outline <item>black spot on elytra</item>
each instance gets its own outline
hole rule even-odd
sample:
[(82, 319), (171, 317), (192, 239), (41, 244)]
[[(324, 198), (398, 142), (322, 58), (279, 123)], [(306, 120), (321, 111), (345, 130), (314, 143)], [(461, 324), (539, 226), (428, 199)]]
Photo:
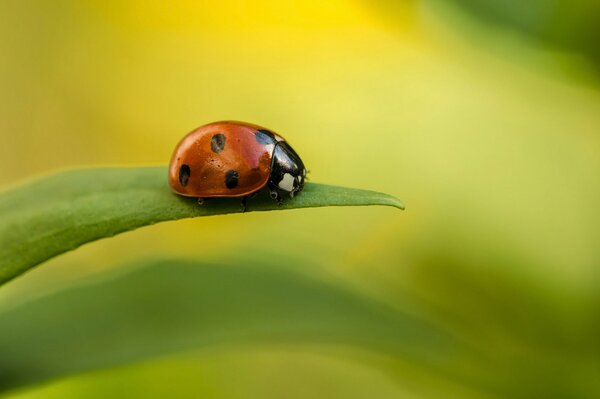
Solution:
[(226, 139), (225, 135), (224, 135), (220, 133), (213, 135), (213, 136), (211, 140), (211, 148), (213, 152), (217, 153), (221, 152), (224, 148), (225, 147)]
[(190, 167), (186, 164), (182, 164), (179, 170), (179, 181), (181, 185), (181, 186), (185, 187), (188, 183), (191, 173)]
[(270, 131), (265, 129), (261, 129), (256, 131), (255, 136), (258, 143), (265, 145), (277, 143), (273, 132)]
[(225, 184), (227, 188), (232, 189), (238, 186), (239, 173), (237, 171), (233, 170), (229, 170), (225, 175)]

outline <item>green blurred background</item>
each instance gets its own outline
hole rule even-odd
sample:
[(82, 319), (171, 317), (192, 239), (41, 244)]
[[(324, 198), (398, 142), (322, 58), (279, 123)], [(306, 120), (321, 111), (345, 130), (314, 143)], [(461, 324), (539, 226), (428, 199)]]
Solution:
[(62, 168), (84, 165), (166, 164), (177, 141), (189, 130), (214, 120), (237, 119), (264, 125), (284, 135), (302, 156), (314, 181), (376, 190), (398, 195), (408, 206), (403, 214), (388, 208), (328, 208), (205, 218), (156, 225), (88, 245), (55, 259), (0, 289), (0, 303), (11, 304), (103, 273), (130, 260), (178, 256), (242, 264), (246, 257), (333, 280), (438, 324), (473, 344), (487, 360), (464, 369), (485, 370), (494, 383), (472, 384), (474, 378), (458, 380), (346, 348), (246, 345), (174, 355), (144, 363), (71, 377), (5, 396), (13, 398), (130, 397), (295, 398), (599, 397), (600, 393), (600, 4), (594, 0), (519, 1), (515, 0), (329, 1), (68, 1), (0, 0), (0, 185), (7, 187), (29, 177)]

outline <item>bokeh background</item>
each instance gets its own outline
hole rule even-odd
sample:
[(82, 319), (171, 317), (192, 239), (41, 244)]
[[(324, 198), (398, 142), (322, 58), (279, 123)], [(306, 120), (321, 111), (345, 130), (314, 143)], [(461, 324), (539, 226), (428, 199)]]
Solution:
[[(392, 397), (396, 398), (599, 397), (600, 391), (600, 3), (595, 0), (519, 1), (515, 0), (311, 1), (22, 1), (0, 1), (0, 185), (4, 188), (30, 177), (62, 168), (95, 165), (166, 164), (177, 141), (196, 126), (216, 120), (237, 119), (264, 125), (284, 135), (302, 156), (314, 181), (383, 191), (399, 196), (408, 206), (404, 213), (388, 208), (329, 208), (215, 217), (166, 223), (87, 245), (53, 260), (0, 289), (0, 303), (9, 304), (110, 272), (114, 268), (140, 258), (181, 257), (242, 264), (246, 257), (331, 280), (440, 325), (478, 348), (484, 361), (464, 367), (475, 370), (471, 378), (457, 379), (347, 348), (242, 345), (172, 355), (141, 363), (62, 379), (6, 395), (11, 398), (201, 397), (208, 398), (320, 397), (335, 398)], [(486, 384), (476, 384), (479, 374), (485, 374)]]

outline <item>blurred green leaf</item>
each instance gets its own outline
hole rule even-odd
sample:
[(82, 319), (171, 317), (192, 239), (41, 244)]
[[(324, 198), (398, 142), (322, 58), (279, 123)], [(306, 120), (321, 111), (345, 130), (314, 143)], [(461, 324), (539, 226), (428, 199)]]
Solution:
[[(212, 200), (201, 206), (193, 199), (181, 197), (172, 193), (167, 184), (167, 171), (165, 167), (145, 167), (141, 168), (104, 168), (67, 171), (42, 178), (10, 191), (0, 194), (0, 284), (4, 283), (42, 262), (88, 242), (163, 221), (185, 218), (242, 212), (239, 199)], [(377, 192), (311, 183), (307, 183), (303, 192), (292, 200), (288, 200), (280, 207), (265, 194), (249, 200), (247, 211), (260, 211), (329, 206), (385, 205), (403, 209), (403, 205), (397, 198)]]
[(587, 52), (597, 60), (599, 47), (596, 38), (600, 30), (600, 4), (595, 0), (531, 0), (526, 2), (514, 0), (454, 0), (454, 1), (485, 20), (513, 27), (527, 34), (547, 42), (560, 45), (566, 48)]
[(254, 265), (236, 266), (216, 265), (187, 261), (153, 261), (122, 272), (112, 271), (110, 277), (101, 277), (16, 305), (0, 307), (0, 390), (6, 390), (74, 373), (117, 365), (188, 349), (227, 344), (331, 344), (356, 347), (398, 357), (423, 367), (447, 364), (453, 353), (448, 349), (456, 347), (454, 341), (434, 326), (335, 282), (329, 282), (284, 269)]
[(514, 29), (547, 45), (568, 51), (579, 52), (586, 55), (598, 66), (600, 62), (600, 46), (597, 39), (600, 32), (600, 3), (596, 0), (556, 0), (552, 1), (542, 0), (519, 1), (515, 0), (452, 0), (468, 11), (486, 22), (503, 26)]

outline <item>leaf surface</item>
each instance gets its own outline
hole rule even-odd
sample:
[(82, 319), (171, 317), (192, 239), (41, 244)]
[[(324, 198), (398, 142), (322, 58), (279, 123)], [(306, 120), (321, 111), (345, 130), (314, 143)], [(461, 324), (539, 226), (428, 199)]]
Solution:
[(312, 345), (317, 344), (353, 347), (382, 354), (427, 367), (445, 364), (453, 355), (453, 340), (432, 325), (344, 286), (339, 282), (320, 279), (286, 269), (250, 264), (242, 266), (209, 264), (182, 260), (164, 260), (139, 263), (133, 268), (122, 267), (100, 277), (95, 276), (76, 285), (16, 305), (0, 307), (0, 390), (5, 390), (71, 374), (129, 363), (175, 352), (220, 345)]
[[(0, 285), (44, 261), (89, 242), (159, 222), (178, 219), (241, 212), (240, 199), (213, 199), (200, 206), (194, 198), (186, 198), (173, 194), (167, 184), (167, 169), (163, 167), (142, 167), (138, 168), (103, 168), (71, 170), (34, 180), (14, 189), (0, 193)], [(312, 183), (307, 183), (303, 192), (279, 206), (264, 193), (249, 200), (247, 211), (264, 211), (314, 207), (335, 206), (385, 205), (403, 209), (403, 204), (395, 197), (377, 192)]]

